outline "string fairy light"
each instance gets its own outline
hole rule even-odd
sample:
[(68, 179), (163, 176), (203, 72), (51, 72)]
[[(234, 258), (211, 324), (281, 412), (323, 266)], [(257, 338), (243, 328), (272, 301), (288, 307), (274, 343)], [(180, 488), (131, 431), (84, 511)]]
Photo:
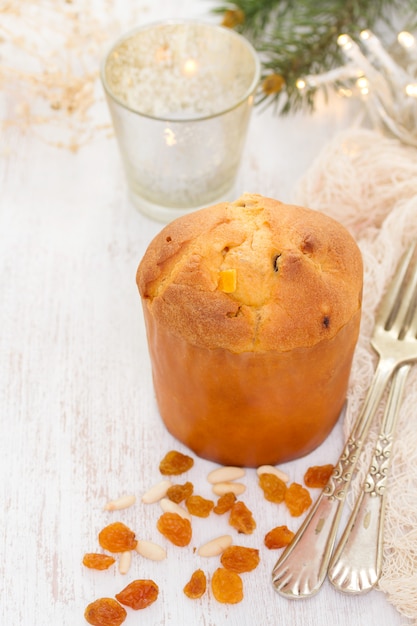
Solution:
[(370, 29), (364, 29), (359, 36), (359, 42), (354, 41), (346, 32), (338, 35), (337, 42), (347, 62), (340, 67), (324, 73), (306, 76), (298, 79), (296, 85), (299, 91), (314, 90), (321, 86), (331, 84), (336, 85), (339, 94), (346, 97), (359, 96), (366, 104), (373, 122), (406, 143), (417, 147), (417, 43), (413, 34), (402, 30), (397, 36), (398, 44), (405, 53), (406, 61), (401, 65), (385, 48), (378, 37)]
[(363, 76), (363, 71), (353, 65), (347, 65), (340, 68), (337, 68), (318, 75), (311, 75), (298, 79), (296, 83), (297, 88), (302, 91), (307, 88), (315, 88), (333, 82), (338, 82), (342, 83), (353, 78), (357, 79)]

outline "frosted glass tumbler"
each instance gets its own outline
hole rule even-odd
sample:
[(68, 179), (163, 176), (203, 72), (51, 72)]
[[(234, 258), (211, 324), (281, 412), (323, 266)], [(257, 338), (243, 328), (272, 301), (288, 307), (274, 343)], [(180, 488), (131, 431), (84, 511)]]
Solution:
[(187, 212), (225, 200), (234, 199), (234, 186), (242, 155), (255, 93), (259, 81), (260, 63), (256, 52), (247, 40), (232, 30), (206, 23), (191, 21), (167, 21), (140, 27), (126, 34), (113, 45), (103, 60), (101, 76), (127, 178), (131, 198), (139, 211), (159, 221), (167, 222)]

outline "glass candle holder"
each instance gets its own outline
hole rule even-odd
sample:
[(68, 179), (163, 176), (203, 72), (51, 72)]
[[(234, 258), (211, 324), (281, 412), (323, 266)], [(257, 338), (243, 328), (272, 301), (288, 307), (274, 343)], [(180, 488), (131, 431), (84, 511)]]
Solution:
[(102, 62), (101, 76), (127, 178), (129, 191), (134, 204), (143, 213), (156, 220), (167, 222), (187, 212), (222, 201), (233, 199), (235, 181), (240, 163), (255, 93), (260, 77), (260, 62), (254, 49), (246, 39), (230, 29), (202, 22), (188, 21), (168, 21), (140, 27), (126, 34), (112, 46)]

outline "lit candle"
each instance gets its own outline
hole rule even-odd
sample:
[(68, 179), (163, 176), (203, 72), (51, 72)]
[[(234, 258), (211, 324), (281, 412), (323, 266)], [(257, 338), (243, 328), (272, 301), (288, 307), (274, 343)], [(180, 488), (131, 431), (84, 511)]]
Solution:
[(103, 62), (101, 76), (126, 172), (131, 198), (140, 211), (161, 221), (169, 221), (189, 211), (234, 198), (234, 185), (242, 153), (251, 110), (260, 75), (260, 62), (257, 54), (247, 39), (231, 30), (208, 24), (186, 20), (145, 25), (126, 34), (112, 46)]

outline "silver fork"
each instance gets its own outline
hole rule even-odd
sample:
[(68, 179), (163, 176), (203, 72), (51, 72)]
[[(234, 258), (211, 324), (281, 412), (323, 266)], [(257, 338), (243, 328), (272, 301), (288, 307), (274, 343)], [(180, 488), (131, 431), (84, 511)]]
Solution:
[(328, 574), (331, 584), (340, 591), (354, 594), (367, 592), (375, 586), (381, 576), (383, 556), (383, 537), (386, 497), (386, 487), (390, 464), (394, 435), (405, 384), (411, 365), (407, 364), (399, 367), (394, 373), (382, 423), (367, 474), (348, 522), (331, 559)]
[(409, 310), (415, 302), (415, 280), (405, 281), (416, 245), (415, 241), (405, 254), (389, 287), (380, 305), (376, 319), (371, 344), (379, 356), (378, 364), (372, 382), (361, 411), (340, 457), (327, 484), (296, 534), (277, 562), (272, 573), (272, 581), (277, 592), (286, 597), (301, 598), (313, 595), (320, 589), (326, 576), (344, 503), (353, 472), (371, 423), (388, 381), (398, 366), (417, 360), (417, 338), (404, 335), (409, 319)]

